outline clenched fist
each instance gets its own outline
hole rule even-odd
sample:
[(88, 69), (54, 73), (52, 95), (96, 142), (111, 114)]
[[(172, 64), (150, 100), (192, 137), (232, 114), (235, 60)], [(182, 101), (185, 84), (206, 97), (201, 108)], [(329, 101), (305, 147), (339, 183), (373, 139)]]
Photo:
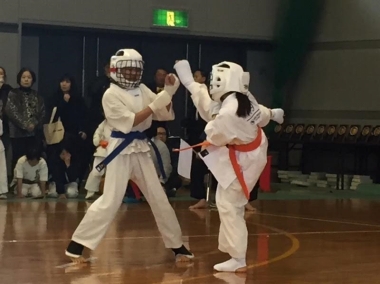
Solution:
[(172, 74), (168, 74), (165, 78), (165, 85), (169, 86), (173, 86), (175, 84), (176, 80), (175, 76)]

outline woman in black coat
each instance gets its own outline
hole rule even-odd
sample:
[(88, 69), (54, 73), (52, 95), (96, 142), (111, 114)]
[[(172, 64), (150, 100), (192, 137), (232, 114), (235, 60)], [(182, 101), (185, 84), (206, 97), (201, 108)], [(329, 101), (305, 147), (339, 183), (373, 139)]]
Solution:
[[(92, 155), (94, 151), (92, 143), (92, 137), (88, 137), (88, 111), (83, 98), (80, 94), (74, 77), (68, 74), (64, 74), (60, 79), (58, 89), (51, 99), (50, 106), (50, 115), (54, 107), (57, 107), (57, 111), (53, 121), (61, 120), (65, 131), (65, 141), (70, 140), (74, 146), (74, 155), (78, 157), (81, 163), (79, 177), (82, 179), (91, 161)], [(48, 156), (55, 156), (57, 155), (55, 147), (49, 147)]]

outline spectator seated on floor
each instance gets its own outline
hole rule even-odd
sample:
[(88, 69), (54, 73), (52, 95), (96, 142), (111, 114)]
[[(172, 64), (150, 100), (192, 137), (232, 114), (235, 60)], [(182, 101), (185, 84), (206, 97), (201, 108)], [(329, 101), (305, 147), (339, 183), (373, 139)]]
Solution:
[(80, 170), (81, 165), (79, 159), (75, 155), (71, 149), (70, 145), (63, 143), (60, 148), (59, 155), (57, 158), (56, 156), (54, 162), (51, 167), (52, 167), (51, 171), (52, 175), (52, 181), (49, 186), (49, 190), (48, 197), (58, 197), (64, 199), (67, 197), (70, 198), (76, 198), (78, 195), (78, 185)]
[(21, 198), (30, 196), (36, 198), (44, 196), (46, 191), (46, 183), (48, 179), (48, 169), (46, 161), (41, 157), (41, 150), (37, 147), (29, 147), (26, 154), (20, 158), (18, 160), (15, 167), (14, 174), (14, 179), (11, 185), (12, 186), (16, 184), (15, 194), (16, 194)]
[(154, 136), (151, 140), (156, 145), (161, 157), (165, 174), (164, 178), (161, 172), (157, 156), (151, 144), (150, 146), (152, 159), (154, 164), (161, 183), (166, 192), (168, 197), (173, 197), (176, 195), (176, 191), (181, 187), (182, 181), (179, 176), (176, 169), (177, 167), (173, 163), (171, 156), (171, 152), (167, 144), (167, 129), (163, 127), (157, 127)]

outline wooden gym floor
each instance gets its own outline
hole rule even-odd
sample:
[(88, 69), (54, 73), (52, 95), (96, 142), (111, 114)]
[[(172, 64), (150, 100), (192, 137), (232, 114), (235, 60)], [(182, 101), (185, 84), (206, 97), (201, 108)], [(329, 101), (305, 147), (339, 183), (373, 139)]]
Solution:
[[(2, 238), (0, 245), (0, 284), (25, 284), (62, 283), (79, 284), (122, 283), (192, 283), (203, 284), (230, 283), (234, 284), (251, 283), (380, 283), (380, 203), (376, 201), (356, 200), (337, 200), (259, 201), (256, 205), (260, 212), (256, 214), (247, 214), (246, 218), (249, 229), (249, 248), (247, 258), (249, 269), (247, 275), (239, 275), (224, 273), (215, 274), (212, 269), (214, 264), (225, 260), (229, 257), (217, 251), (217, 239), (219, 220), (217, 211), (208, 210), (188, 211), (188, 207), (191, 203), (187, 201), (178, 201), (172, 202), (182, 227), (185, 242), (197, 256), (194, 262), (187, 264), (174, 264), (171, 252), (165, 249), (158, 232), (148, 205), (144, 203), (127, 205), (123, 204), (115, 220), (98, 249), (91, 254), (91, 262), (81, 266), (72, 266), (64, 255), (64, 250), (72, 234), (90, 203), (73, 201), (28, 200), (11, 202), (0, 202), (0, 231)], [(86, 258), (90, 256), (86, 251)]]

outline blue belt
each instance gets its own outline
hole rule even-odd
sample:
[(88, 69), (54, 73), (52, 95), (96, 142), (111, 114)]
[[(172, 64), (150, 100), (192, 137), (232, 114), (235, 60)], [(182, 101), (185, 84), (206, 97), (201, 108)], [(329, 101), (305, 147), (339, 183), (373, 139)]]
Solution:
[[(146, 134), (142, 132), (131, 132), (126, 134), (121, 132), (113, 131), (112, 130), (111, 137), (116, 138), (124, 139), (121, 144), (116, 147), (101, 163), (96, 166), (96, 169), (100, 172), (118, 155), (130, 144), (131, 144), (133, 140), (137, 139), (138, 140), (146, 140), (147, 138)], [(150, 140), (150, 144), (152, 147), (156, 155), (160, 171), (163, 178), (164, 179), (166, 179), (166, 175), (164, 169), (162, 158), (159, 152), (157, 147), (154, 142)]]

